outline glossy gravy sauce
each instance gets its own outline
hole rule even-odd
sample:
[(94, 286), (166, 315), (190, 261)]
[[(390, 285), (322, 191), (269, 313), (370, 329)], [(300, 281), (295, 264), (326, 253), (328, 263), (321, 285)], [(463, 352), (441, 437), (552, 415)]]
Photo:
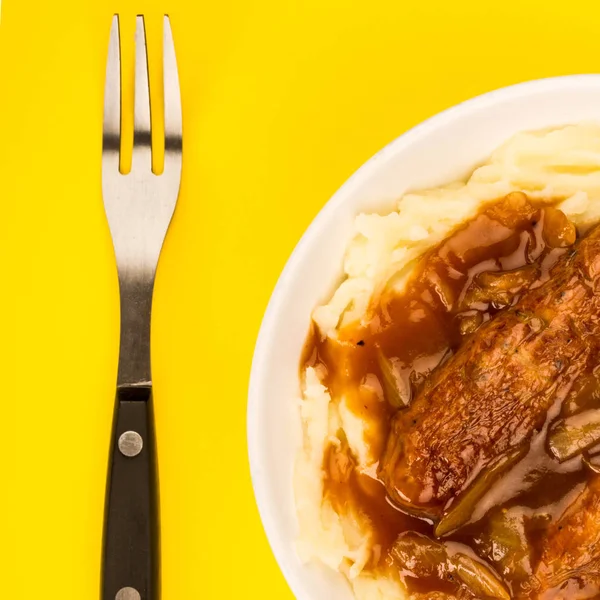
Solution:
[[(513, 194), (489, 204), (421, 258), (402, 293), (393, 289), (393, 281), (373, 303), (363, 324), (343, 327), (337, 340), (322, 337), (313, 329), (309, 334), (300, 368), (317, 367), (334, 400), (344, 397), (351, 411), (366, 423), (367, 438), (373, 457), (382, 455), (392, 418), (400, 402), (411, 402), (433, 370), (450, 357), (479, 325), (516, 302), (525, 290), (538, 286), (551, 277), (553, 267), (575, 241), (575, 228), (553, 205), (537, 205), (522, 194)], [(528, 517), (527, 543), (533, 557), (540, 554), (545, 530), (591, 475), (578, 458), (560, 464), (549, 456), (542, 439), (534, 440), (527, 457), (502, 477), (475, 509), (476, 520), (442, 541), (489, 562), (515, 598), (537, 598), (527, 582), (531, 560), (523, 560), (516, 566), (494, 564), (495, 543), (488, 532), (500, 513)], [(341, 431), (339, 444), (329, 446), (324, 457), (324, 493), (338, 512), (364, 515), (374, 526), (374, 550), (370, 570), (398, 569), (408, 589), (428, 596), (435, 591), (471, 598), (459, 584), (430, 572), (402, 569), (391, 549), (401, 533), (417, 532), (435, 539), (432, 521), (411, 516), (394, 506), (377, 476), (377, 464), (367, 473), (359, 473)], [(565, 411), (600, 406), (597, 381), (565, 401)], [(390, 393), (390, 366), (397, 382), (396, 393)]]

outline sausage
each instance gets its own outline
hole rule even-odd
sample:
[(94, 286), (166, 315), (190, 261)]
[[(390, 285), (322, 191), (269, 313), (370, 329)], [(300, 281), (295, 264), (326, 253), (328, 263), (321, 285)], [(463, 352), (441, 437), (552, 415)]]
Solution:
[(478, 473), (518, 446), (528, 443), (534, 433), (541, 430), (552, 407), (559, 407), (576, 379), (596, 367), (600, 358), (600, 294), (598, 290), (600, 270), (600, 227), (597, 227), (557, 262), (545, 284), (525, 292), (513, 307), (500, 312), (476, 331), (450, 359), (436, 370), (408, 408), (398, 411), (392, 421), (385, 451), (380, 461), (379, 474), (392, 500), (410, 512), (439, 519), (448, 503), (468, 487)]
[(595, 475), (591, 482), (585, 486), (559, 519), (550, 526), (546, 535), (542, 553), (536, 568), (531, 588), (536, 589), (540, 598), (551, 597), (557, 600), (573, 600), (577, 598), (594, 598), (600, 596), (600, 476)]

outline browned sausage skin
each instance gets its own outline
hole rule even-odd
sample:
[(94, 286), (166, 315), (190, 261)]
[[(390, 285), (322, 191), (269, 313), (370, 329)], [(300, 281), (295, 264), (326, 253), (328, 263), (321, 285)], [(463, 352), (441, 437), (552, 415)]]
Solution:
[(539, 562), (536, 569), (532, 588), (537, 588), (538, 598), (552, 598), (556, 600), (564, 600), (574, 598), (596, 598), (600, 596), (600, 475), (596, 475), (580, 492), (561, 517), (549, 527)]

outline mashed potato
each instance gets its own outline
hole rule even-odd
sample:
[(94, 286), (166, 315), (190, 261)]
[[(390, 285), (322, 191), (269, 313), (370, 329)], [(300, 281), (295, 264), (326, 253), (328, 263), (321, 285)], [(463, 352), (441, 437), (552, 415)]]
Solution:
[[(518, 134), (494, 152), (487, 163), (476, 170), (466, 182), (457, 182), (441, 188), (406, 194), (397, 202), (397, 210), (387, 215), (361, 214), (356, 217), (354, 237), (348, 247), (343, 265), (344, 279), (328, 303), (315, 309), (312, 319), (322, 335), (335, 337), (340, 328), (364, 319), (369, 305), (389, 284), (401, 291), (419, 256), (445, 238), (457, 225), (476, 214), (483, 203), (503, 196), (512, 191), (522, 191), (541, 201), (561, 199), (558, 205), (578, 227), (600, 221), (600, 124), (581, 124), (550, 130)], [(365, 569), (377, 547), (372, 542), (372, 532), (368, 521), (351, 514), (337, 514), (329, 502), (323, 499), (323, 456), (327, 446), (338, 441), (337, 431), (343, 429), (359, 469), (366, 471), (373, 469), (377, 460), (365, 441), (362, 421), (347, 409), (345, 398), (332, 398), (322, 383), (318, 369), (308, 368), (304, 375), (300, 408), (304, 434), (304, 446), (298, 457), (295, 485), (300, 536), (298, 550), (302, 560), (318, 560), (347, 576), (358, 600), (406, 599), (407, 594), (400, 581)]]

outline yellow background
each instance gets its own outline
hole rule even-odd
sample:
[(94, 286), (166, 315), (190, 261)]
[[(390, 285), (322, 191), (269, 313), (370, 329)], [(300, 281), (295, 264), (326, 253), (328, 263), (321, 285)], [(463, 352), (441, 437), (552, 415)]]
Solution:
[(136, 11), (149, 15), (150, 41), (156, 40), (162, 12), (171, 13), (180, 68), (185, 126), (183, 183), (178, 207), (162, 256), (155, 295), (153, 357), (161, 485), (164, 599), (292, 598), (267, 546), (254, 504), (247, 465), (245, 430), (246, 390), (255, 335), (268, 298), (283, 264), (310, 220), (341, 183), (380, 147), (422, 119), (475, 94), (529, 78), (600, 70), (599, 7), (597, 2), (445, 0), (425, 1), (276, 0), (203, 2), (192, 0), (3, 0), (0, 40), (0, 209), (2, 352), (0, 435), (0, 599), (83, 600), (98, 598), (103, 495), (117, 359), (118, 313), (115, 265), (100, 192), (101, 119), (106, 49), (112, 12), (123, 13), (125, 32), (131, 32)]

